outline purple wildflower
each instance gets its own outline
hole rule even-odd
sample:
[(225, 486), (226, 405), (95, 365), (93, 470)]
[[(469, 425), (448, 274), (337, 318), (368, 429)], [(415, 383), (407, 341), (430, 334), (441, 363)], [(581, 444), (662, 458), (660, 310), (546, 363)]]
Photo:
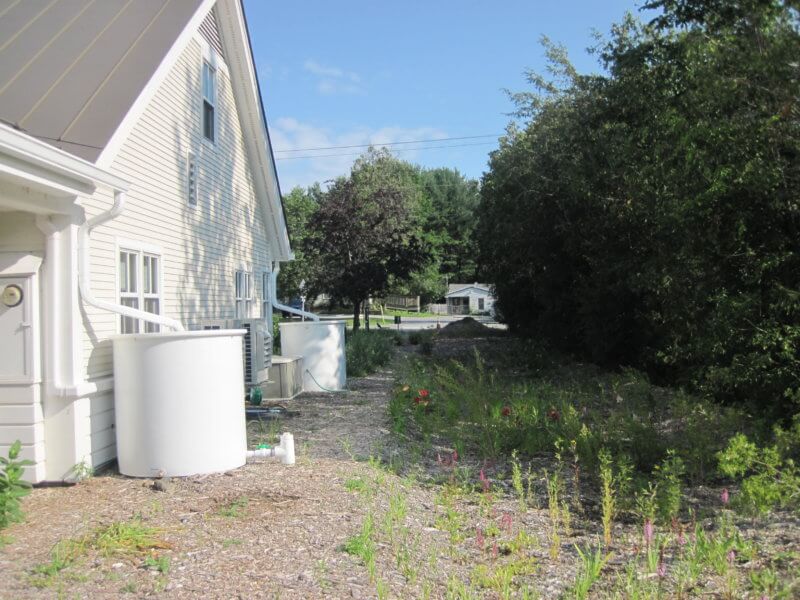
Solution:
[(649, 548), (653, 540), (654, 534), (654, 529), (652, 521), (650, 519), (646, 519), (644, 526), (644, 536), (646, 544)]

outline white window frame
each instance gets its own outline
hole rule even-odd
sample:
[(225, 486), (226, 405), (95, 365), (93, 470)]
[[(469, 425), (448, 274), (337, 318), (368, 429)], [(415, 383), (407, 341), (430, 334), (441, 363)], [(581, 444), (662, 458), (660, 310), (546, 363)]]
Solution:
[[(203, 141), (215, 147), (217, 143), (217, 122), (219, 121), (217, 113), (217, 90), (219, 87), (219, 78), (216, 62), (212, 56), (204, 56), (200, 68), (200, 133), (203, 137)], [(211, 107), (211, 139), (206, 134), (206, 103)], [(208, 70), (210, 80), (210, 85), (206, 87), (206, 70)]]
[(243, 319), (250, 318), (253, 298), (252, 274), (249, 270), (243, 269), (235, 270), (234, 279), (235, 313), (235, 319)]
[[(162, 315), (164, 302), (163, 295), (163, 255), (160, 248), (150, 245), (128, 240), (117, 240), (116, 249), (116, 269), (115, 288), (119, 298), (120, 304), (155, 314)], [(117, 322), (117, 332), (122, 333), (155, 333), (161, 330), (160, 325), (139, 319), (133, 319), (129, 317), (120, 316)], [(123, 282), (123, 276), (128, 274), (122, 272), (120, 266), (123, 252), (128, 256), (128, 266), (132, 257), (136, 270), (135, 279), (131, 282)], [(154, 278), (150, 278), (147, 286), (145, 282), (145, 267), (146, 261), (156, 260), (156, 273)], [(146, 310), (146, 306), (155, 300), (157, 304), (157, 311)], [(132, 286), (125, 285), (126, 289), (122, 289), (123, 283), (132, 283)], [(156, 290), (152, 291), (152, 284), (156, 285)], [(130, 330), (126, 325), (131, 324)]]

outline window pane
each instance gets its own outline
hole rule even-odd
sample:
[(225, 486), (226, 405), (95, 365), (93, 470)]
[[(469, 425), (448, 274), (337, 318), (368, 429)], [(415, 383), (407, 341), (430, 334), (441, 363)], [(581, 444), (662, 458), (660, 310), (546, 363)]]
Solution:
[(147, 294), (147, 293), (151, 293), (150, 287), (151, 275), (151, 264), (149, 256), (143, 256), (143, 292)]
[(144, 294), (156, 294), (159, 292), (158, 279), (158, 258), (154, 256), (145, 256), (144, 257), (143, 290)]
[(133, 293), (137, 292), (138, 286), (137, 287), (138, 278), (137, 259), (139, 255), (132, 253), (127, 253), (128, 259), (128, 269), (127, 292)]
[[(121, 319), (120, 331), (124, 334), (133, 333), (139, 333), (139, 320), (134, 318), (122, 316)], [(123, 306), (127, 306), (133, 308), (138, 308), (138, 298), (122, 298), (120, 302)]]
[(242, 272), (238, 271), (235, 274), (235, 298), (239, 299), (242, 297), (241, 292), (241, 278)]
[(120, 292), (128, 292), (127, 286), (128, 276), (127, 263), (128, 265), (127, 257), (127, 253), (123, 252), (120, 252), (119, 277), (119, 284)]
[(160, 288), (159, 279), (160, 273), (159, 266), (160, 260), (156, 257), (151, 257), (152, 267), (151, 273), (152, 277), (151, 287), (152, 293), (156, 294), (160, 293)]
[[(144, 300), (144, 311), (155, 314), (160, 314), (160, 301), (156, 298), (149, 298)], [(159, 332), (161, 327), (157, 324), (148, 322), (144, 322), (144, 331), (147, 333)]]
[(210, 95), (211, 83), (211, 68), (208, 64), (204, 62), (202, 68), (202, 91), (204, 98), (210, 99), (213, 97)]
[(206, 101), (204, 99), (203, 106), (203, 135), (211, 141), (214, 141), (214, 107)]

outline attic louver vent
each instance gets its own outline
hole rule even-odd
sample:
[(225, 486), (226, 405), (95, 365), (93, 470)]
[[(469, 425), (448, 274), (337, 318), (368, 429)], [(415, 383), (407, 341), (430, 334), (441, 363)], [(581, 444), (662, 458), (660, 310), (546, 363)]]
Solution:
[(221, 57), (224, 57), (223, 50), (220, 38), (219, 31), (215, 15), (213, 9), (212, 9), (201, 24), (199, 29), (200, 33), (209, 45), (214, 48)]
[(197, 206), (197, 172), (195, 156), (193, 153), (188, 153), (187, 158), (187, 201), (190, 206)]

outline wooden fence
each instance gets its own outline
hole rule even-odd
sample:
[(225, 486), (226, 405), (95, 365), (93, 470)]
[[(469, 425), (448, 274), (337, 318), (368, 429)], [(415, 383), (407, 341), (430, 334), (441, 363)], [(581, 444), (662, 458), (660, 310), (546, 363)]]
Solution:
[(420, 296), (389, 295), (385, 298), (384, 303), (385, 307), (389, 309), (403, 310), (407, 311), (420, 312), (421, 308), (420, 303)]

